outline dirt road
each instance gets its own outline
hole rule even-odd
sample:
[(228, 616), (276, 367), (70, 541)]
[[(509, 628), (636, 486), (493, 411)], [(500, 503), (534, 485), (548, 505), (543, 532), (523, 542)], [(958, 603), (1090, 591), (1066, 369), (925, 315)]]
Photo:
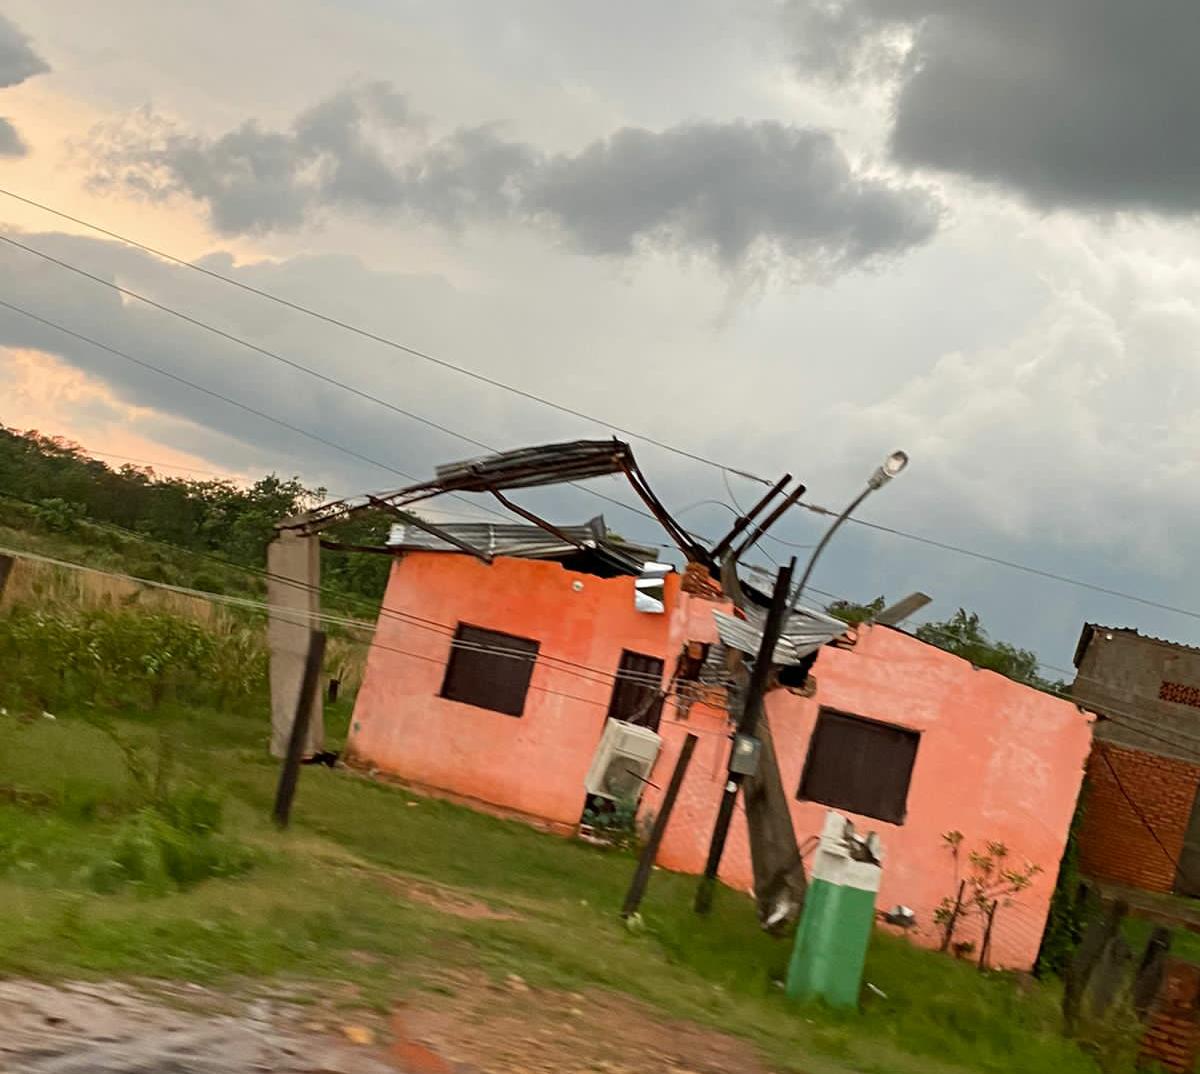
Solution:
[(419, 993), (385, 1017), (349, 1008), (343, 1003), (305, 1005), (289, 1002), (286, 993), (236, 996), (185, 984), (148, 984), (144, 991), (116, 982), (48, 984), (0, 979), (0, 1074), (397, 1074), (679, 1074), (770, 1074), (748, 1043), (693, 1024), (665, 1019), (632, 1000), (606, 992), (575, 993), (535, 990), (517, 976), (495, 982), (478, 973), (447, 976), (435, 990)]

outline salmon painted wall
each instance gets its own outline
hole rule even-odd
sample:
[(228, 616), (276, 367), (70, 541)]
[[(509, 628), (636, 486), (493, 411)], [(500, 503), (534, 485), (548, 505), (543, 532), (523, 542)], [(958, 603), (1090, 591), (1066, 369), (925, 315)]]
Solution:
[[(892, 629), (863, 628), (854, 649), (824, 648), (815, 665), (816, 695), (809, 699), (785, 690), (768, 695), (767, 710), (798, 840), (818, 835), (828, 806), (795, 800), (811, 736), (821, 705), (921, 732), (902, 826), (847, 813), (860, 831), (879, 831), (886, 855), (878, 904), (882, 910), (900, 903), (914, 908), (918, 919), (916, 941), (933, 947), (941, 940), (932, 917), (941, 900), (956, 891), (955, 867), (941, 834), (954, 828), (964, 833), (963, 870), (967, 851), (994, 839), (1008, 844), (1013, 862), (1033, 861), (1044, 869), (1030, 888), (997, 912), (992, 944), (994, 966), (1025, 969), (1034, 963), (1091, 742), (1091, 718), (1073, 704), (1019, 685)], [(665, 868), (695, 873), (702, 870), (725, 773), (729, 742), (724, 711), (693, 705), (686, 722), (669, 703), (660, 729), (665, 745), (651, 779), (665, 787), (686, 732), (695, 731), (700, 740), (657, 861)], [(720, 875), (731, 886), (750, 890), (752, 879), (744, 816), (739, 801)], [(675, 627), (699, 632), (715, 605), (684, 596), (674, 618)], [(981, 940), (974, 923), (956, 930), (955, 940)], [(649, 788), (642, 804), (647, 812), (656, 810), (662, 793)]]
[[(566, 826), (578, 823), (584, 802), (583, 782), (602, 729), (623, 648), (672, 661), (667, 654), (671, 615), (635, 612), (633, 577), (606, 579), (567, 570), (554, 563), (500, 557), (489, 566), (469, 556), (450, 553), (409, 553), (394, 563), (362, 686), (357, 698), (347, 748), (354, 760), (416, 783)], [(451, 650), (449, 630), (432, 630), (387, 614), (397, 611), (453, 628), (460, 622), (538, 640), (541, 645), (522, 716), (515, 717), (438, 697)], [(665, 582), (668, 609), (677, 601), (679, 577), (672, 575)], [(600, 670), (601, 675), (550, 665), (555, 658)]]

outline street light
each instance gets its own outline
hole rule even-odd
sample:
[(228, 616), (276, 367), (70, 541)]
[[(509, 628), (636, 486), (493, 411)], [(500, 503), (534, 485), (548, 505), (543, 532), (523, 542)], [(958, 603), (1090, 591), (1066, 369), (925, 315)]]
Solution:
[(903, 470), (909, 461), (906, 453), (898, 450), (890, 454), (868, 479), (866, 487), (841, 513), (820, 540), (809, 559), (792, 600), (789, 614), (795, 612), (807, 582), (821, 553), (839, 527), (871, 493), (882, 487)]

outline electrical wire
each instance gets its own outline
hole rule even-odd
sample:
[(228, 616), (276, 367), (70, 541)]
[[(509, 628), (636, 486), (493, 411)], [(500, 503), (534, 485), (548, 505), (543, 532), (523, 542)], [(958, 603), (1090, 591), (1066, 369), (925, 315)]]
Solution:
[(1136, 817), (1180, 876), (1194, 889), (1197, 885), (1195, 880), (1188, 876), (1180, 861), (1166, 846), (1151, 823), (1126, 788), (1111, 760), (1107, 748), (1102, 744), (1098, 751), (1110, 773), (1120, 793), (1130, 807)]
[[(0, 233), (0, 241), (24, 251), (185, 322), (326, 383), (484, 450), (494, 453), (499, 449), (469, 435), (410, 411), (236, 335), (70, 263)], [(576, 482), (566, 482), (571, 486), (603, 501), (658, 523), (654, 515), (643, 509)], [(4, 303), (11, 309), (105, 349), (112, 349), (12, 304)], [(157, 371), (195, 387), (191, 383), (164, 371)], [(386, 467), (415, 481), (411, 475)], [(364, 461), (374, 461), (359, 455)]]
[(742, 469), (727, 465), (648, 435), (621, 426), (462, 366), (309, 307), (133, 239), (4, 188), (0, 188), (0, 194), (72, 222), (168, 261), (305, 315), (464, 376), (514, 394), (531, 401), (642, 441), (677, 455), (720, 470), (732, 472), (746, 479), (765, 485), (772, 484), (769, 480)]
[[(139, 577), (122, 572), (103, 569), (22, 550), (0, 548), (0, 554), (42, 563), (60, 568), (101, 575), (146, 587), (242, 609), (263, 612), (279, 612), (286, 618), (300, 622), (328, 624), (375, 634), (377, 623), (332, 613), (291, 608), (251, 598), (223, 594)], [(627, 671), (613, 672), (540, 652), (533, 661), (527, 651), (482, 645), (455, 638), (456, 627), (394, 609), (380, 608), (380, 616), (397, 619), (403, 624), (451, 638), (451, 648), (483, 652), (499, 657), (540, 664), (548, 670), (570, 675), (599, 685), (610, 685), (618, 680), (661, 688), (661, 676)], [(309, 589), (313, 587), (283, 579), (298, 588)]]
[[(257, 296), (490, 385), (651, 444), (681, 456), (761, 484), (771, 484), (767, 479), (654, 438), (616, 425), (445, 360), (243, 282), (2, 187), (1, 194)], [(984, 562), (1199, 620), (1200, 611), (1178, 607), (1007, 559), (851, 516), (850, 523)], [(3, 241), (92, 280), (292, 366), (441, 431), (477, 444), (472, 438), (364, 392), (197, 320), (7, 236), (0, 236)], [(836, 518), (838, 513), (818, 504), (802, 502), (798, 505), (814, 513)], [(638, 509), (590, 489), (585, 490), (624, 508), (652, 517)], [(769, 534), (768, 538), (790, 547), (805, 548), (812, 546), (795, 544)]]
[[(1200, 619), (1200, 611), (1175, 606), (1025, 564), (880, 524), (850, 515), (848, 521), (860, 526), (985, 562), (1094, 592), (1195, 619)], [(814, 513), (835, 517), (839, 513), (816, 504), (800, 501), (797, 506)]]
[[(349, 456), (412, 481), (418, 480), (415, 476), (393, 465), (371, 457), (242, 402), (230, 396), (192, 381), (152, 363), (5, 300), (0, 298), (0, 306), (29, 319), (196, 391)], [(471, 501), (454, 493), (446, 494), (477, 509), (507, 520), (508, 516), (502, 512)]]

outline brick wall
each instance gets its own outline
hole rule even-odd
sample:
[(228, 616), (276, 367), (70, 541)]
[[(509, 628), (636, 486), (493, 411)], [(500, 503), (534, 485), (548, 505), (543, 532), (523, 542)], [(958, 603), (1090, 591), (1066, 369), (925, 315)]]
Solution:
[[(1175, 860), (1180, 856), (1200, 775), (1200, 765), (1109, 743), (1097, 743), (1089, 759), (1087, 770), (1088, 786), (1083, 825), (1080, 832), (1080, 870), (1088, 876), (1150, 891), (1171, 892), (1175, 882)], [(1166, 847), (1160, 847), (1127, 801), (1103, 757), (1105, 751), (1125, 790)]]
[(1200, 1037), (1200, 1027), (1197, 1020), (1200, 1001), (1200, 966), (1173, 960), (1168, 965), (1164, 983), (1141, 1044), (1140, 1057), (1143, 1064), (1157, 1064), (1173, 1074), (1186, 1074), (1194, 1069)]

